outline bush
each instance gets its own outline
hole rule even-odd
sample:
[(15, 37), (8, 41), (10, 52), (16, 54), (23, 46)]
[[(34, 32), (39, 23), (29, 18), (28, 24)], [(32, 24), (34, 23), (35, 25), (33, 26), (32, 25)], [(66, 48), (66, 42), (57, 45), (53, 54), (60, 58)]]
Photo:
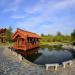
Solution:
[(71, 45), (75, 45), (75, 41), (71, 43), (73, 44)]

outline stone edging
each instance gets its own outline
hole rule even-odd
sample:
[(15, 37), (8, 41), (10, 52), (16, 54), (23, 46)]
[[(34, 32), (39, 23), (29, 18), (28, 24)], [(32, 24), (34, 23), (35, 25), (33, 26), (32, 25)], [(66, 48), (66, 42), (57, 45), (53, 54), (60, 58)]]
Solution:
[[(18, 62), (22, 62), (20, 61), (25, 60), (25, 64), (26, 63), (32, 66), (33, 66), (37, 67), (35, 66), (47, 68), (45, 69), (48, 70), (48, 67), (52, 67), (50, 66), (54, 67), (54, 70), (58, 70), (59, 66), (61, 66), (61, 65), (58, 64), (60, 63), (50, 64), (45, 64), (45, 66), (35, 64), (27, 60), (21, 56), (21, 55), (10, 49), (10, 50), (14, 56), (16, 56), (18, 60)], [(65, 70), (66, 66), (67, 65), (71, 66), (73, 64), (74, 60), (67, 60), (69, 61), (62, 62), (62, 69), (63, 67)]]

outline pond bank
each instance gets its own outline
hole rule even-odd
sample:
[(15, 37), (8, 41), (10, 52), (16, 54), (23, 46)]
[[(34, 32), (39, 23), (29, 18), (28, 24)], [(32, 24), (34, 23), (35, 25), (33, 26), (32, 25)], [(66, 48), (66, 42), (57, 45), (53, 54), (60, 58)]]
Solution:
[(75, 46), (67, 43), (55, 42), (51, 42), (53, 43), (42, 43), (39, 45), (43, 46), (46, 46), (54, 48), (58, 48), (61, 49), (59, 48), (70, 50), (75, 50)]
[(62, 47), (63, 49), (72, 50), (74, 51), (75, 50), (75, 46), (71, 45), (63, 45)]
[(24, 60), (20, 62), (18, 62), (17, 57), (16, 57), (13, 55), (12, 54), (9, 48), (8, 50), (7, 47), (0, 47), (0, 75), (51, 75), (49, 74), (53, 75), (57, 75), (55, 73), (51, 72), (46, 72), (44, 68), (37, 66), (35, 66), (29, 63), (25, 60)]

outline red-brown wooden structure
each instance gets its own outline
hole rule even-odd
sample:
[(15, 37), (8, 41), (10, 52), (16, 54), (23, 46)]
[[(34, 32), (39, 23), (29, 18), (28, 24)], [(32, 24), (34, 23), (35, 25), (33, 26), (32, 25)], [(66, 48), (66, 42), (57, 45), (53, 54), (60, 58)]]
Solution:
[(14, 48), (17, 50), (26, 50), (24, 51), (37, 47), (39, 47), (39, 42), (40, 36), (35, 33), (29, 32), (30, 31), (25, 31), (21, 29), (17, 28), (17, 31), (13, 34), (12, 38), (15, 42), (15, 43), (13, 47)]
[(5, 34), (7, 29), (5, 28), (6, 29), (2, 29), (4, 28), (0, 29), (0, 43), (5, 43), (6, 42), (6, 38)]

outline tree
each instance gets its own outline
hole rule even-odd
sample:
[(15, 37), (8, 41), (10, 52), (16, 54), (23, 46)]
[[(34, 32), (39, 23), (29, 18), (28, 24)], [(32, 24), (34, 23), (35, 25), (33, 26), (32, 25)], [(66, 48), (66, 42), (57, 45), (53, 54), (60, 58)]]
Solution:
[(6, 31), (5, 36), (6, 34), (6, 40), (7, 42), (11, 42), (12, 40), (11, 35), (12, 37), (12, 27), (9, 27)]
[(74, 41), (75, 41), (75, 28), (71, 34), (71, 40)]
[(59, 42), (63, 42), (63, 35), (59, 32), (57, 32), (57, 34), (54, 38), (55, 41)]
[(63, 42), (69, 43), (71, 40), (71, 36), (70, 35), (66, 35), (64, 36), (63, 37)]
[(44, 36), (44, 34), (41, 34), (41, 36)]
[(75, 28), (71, 34), (71, 37), (72, 45), (75, 45)]
[(57, 36), (61, 36), (63, 35), (59, 32), (57, 32)]

